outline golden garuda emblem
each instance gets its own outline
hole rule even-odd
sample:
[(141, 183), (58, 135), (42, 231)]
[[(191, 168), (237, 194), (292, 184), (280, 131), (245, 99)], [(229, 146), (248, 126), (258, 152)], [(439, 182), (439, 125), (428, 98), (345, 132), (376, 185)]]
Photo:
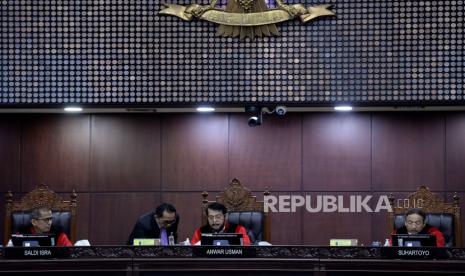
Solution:
[(209, 5), (192, 4), (185, 6), (174, 4), (165, 4), (166, 8), (160, 11), (161, 14), (176, 16), (184, 20), (189, 21), (196, 19), (209, 21), (220, 24), (216, 35), (227, 37), (238, 37), (242, 38), (249, 37), (251, 38), (256, 37), (279, 35), (279, 32), (275, 24), (281, 22), (298, 18), (305, 23), (322, 16), (332, 16), (336, 14), (329, 10), (330, 5), (319, 5), (311, 7), (306, 7), (301, 4), (286, 5), (282, 0), (276, 0), (276, 8), (269, 8), (264, 0), (228, 0), (225, 8), (221, 9), (216, 7), (218, 0), (211, 0)]

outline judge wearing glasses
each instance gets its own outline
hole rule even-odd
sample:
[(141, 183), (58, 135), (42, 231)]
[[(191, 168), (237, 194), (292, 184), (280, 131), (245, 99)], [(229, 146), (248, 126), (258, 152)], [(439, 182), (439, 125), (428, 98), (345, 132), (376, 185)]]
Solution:
[(192, 239), (192, 244), (200, 244), (201, 238), (201, 233), (241, 233), (243, 236), (243, 245), (250, 245), (250, 239), (247, 234), (247, 230), (241, 225), (232, 224), (228, 222), (227, 217), (227, 208), (222, 204), (215, 202), (211, 203), (207, 206), (206, 213), (208, 223), (205, 225), (195, 230)]
[(436, 245), (439, 247), (445, 247), (445, 239), (442, 233), (438, 228), (431, 226), (426, 223), (426, 215), (424, 211), (420, 209), (416, 208), (412, 208), (407, 211), (405, 215), (405, 225), (395, 230), (394, 230), (392, 234), (425, 234), (434, 235), (436, 238)]
[(53, 223), (52, 212), (50, 208), (43, 206), (32, 209), (31, 214), (31, 222), (32, 226), (31, 226), (26, 229), (21, 229), (19, 232), (22, 234), (47, 234), (51, 233), (55, 234), (57, 238), (56, 243), (57, 246), (71, 246), (73, 245), (67, 236), (62, 230), (57, 227), (54, 227)]
[(137, 221), (128, 239), (127, 245), (133, 245), (134, 239), (160, 239), (160, 245), (168, 245), (169, 241), (168, 236), (174, 236), (174, 242), (177, 243), (177, 229), (179, 221), (179, 217), (174, 206), (168, 203), (163, 203), (156, 208), (155, 211), (150, 212), (141, 216)]

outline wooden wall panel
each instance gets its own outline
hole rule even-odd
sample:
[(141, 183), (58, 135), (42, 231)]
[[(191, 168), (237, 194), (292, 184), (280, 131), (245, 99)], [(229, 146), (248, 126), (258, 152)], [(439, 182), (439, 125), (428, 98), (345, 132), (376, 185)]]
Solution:
[(90, 199), (91, 212), (90, 217), (90, 228), (89, 239), (92, 245), (103, 245), (126, 244), (128, 238), (138, 218), (142, 215), (155, 209), (160, 201), (160, 193), (149, 192), (139, 193), (132, 193), (127, 192), (123, 193), (95, 193), (91, 194)]
[(197, 114), (193, 115), (179, 114), (171, 114), (163, 116), (162, 131), (162, 189), (166, 191), (192, 191), (215, 190), (221, 189), (227, 184), (229, 180), (227, 176), (228, 154), (228, 116), (225, 114)]
[(443, 190), (445, 186), (445, 166), (444, 162), (445, 158), (445, 119), (442, 113), (391, 113), (387, 114), (373, 114), (372, 130), (373, 186), (374, 191), (401, 191), (408, 190), (424, 184), (434, 190)]
[(118, 115), (92, 115), (91, 158), (91, 187), (92, 191), (160, 191), (161, 154), (160, 145), (160, 121), (158, 115), (150, 114), (140, 114)]
[(80, 190), (88, 190), (89, 182), (89, 115), (83, 115), (63, 116), (49, 115), (36, 115), (28, 118), (23, 121), (23, 129), (21, 159), (22, 191), (27, 192), (35, 188), (38, 184), (43, 183), (56, 192), (62, 191), (67, 192), (73, 189)]
[(14, 192), (20, 191), (20, 139), (21, 135), (20, 120), (11, 116), (2, 116), (0, 119), (0, 155), (2, 160), (2, 164), (0, 167), (0, 192), (4, 193), (10, 190)]
[(191, 239), (194, 232), (196, 228), (201, 226), (201, 206), (202, 198), (200, 192), (165, 192), (162, 194), (162, 198), (161, 202), (168, 202), (173, 204), (176, 208), (180, 216), (180, 223), (178, 226), (178, 241), (183, 241), (187, 238)]
[[(348, 239), (359, 239), (359, 244), (364, 244), (371, 243), (371, 233), (372, 229), (371, 224), (371, 213), (365, 212), (356, 213), (336, 212), (323, 212), (323, 211), (312, 213), (302, 208), (303, 216), (303, 223), (302, 227), (303, 235), (303, 244), (312, 245), (328, 245), (331, 238)], [(316, 209), (317, 203), (317, 196), (329, 195), (336, 196), (341, 195), (344, 197), (343, 206), (347, 208), (350, 206), (349, 200), (351, 195), (359, 195), (363, 197), (370, 193), (345, 193), (306, 193), (312, 196), (311, 206)]]
[(271, 214), (271, 226), (272, 224), (271, 236), (272, 238), (271, 243), (275, 245), (302, 245), (302, 232), (305, 231), (303, 227), (302, 216), (303, 210), (299, 210), (294, 213), (275, 213)]
[[(464, 176), (461, 168), (464, 152), (465, 113), (366, 113), (346, 114), (320, 113), (288, 114), (284, 117), (265, 116), (263, 125), (256, 128), (248, 127), (246, 114), (194, 114), (44, 115), (22, 115), (15, 121), (8, 115), (0, 116), (0, 154), (9, 156), (0, 169), (1, 189), (11, 188), (15, 191), (27, 192), (42, 181), (55, 191), (68, 195), (74, 187), (78, 193), (78, 237), (88, 239), (94, 244), (124, 244), (136, 220), (140, 215), (153, 209), (163, 201), (173, 202), (181, 213), (180, 240), (190, 236), (200, 222), (200, 191), (207, 190), (213, 196), (224, 189), (235, 176), (261, 198), (260, 192), (269, 187), (273, 195), (293, 193), (303, 195), (310, 191), (355, 194), (362, 192), (376, 196), (392, 191), (399, 195), (412, 193), (420, 185), (426, 185), (436, 192), (464, 191), (461, 183)], [(355, 235), (364, 243), (385, 238), (387, 225), (385, 213), (337, 214), (311, 214), (302, 209), (295, 213), (271, 213), (273, 244), (327, 244), (330, 237), (349, 237), (354, 220), (363, 228)]]
[(446, 119), (446, 173), (447, 180), (446, 185), (446, 191), (465, 191), (465, 171), (464, 167), (465, 161), (465, 113), (462, 112), (458, 113), (448, 113)]
[(289, 114), (283, 117), (278, 117), (270, 115), (264, 117), (262, 126), (250, 128), (247, 123), (249, 116), (241, 114), (230, 115), (229, 164), (230, 162), (229, 179), (237, 178), (246, 186), (255, 191), (264, 191), (265, 189), (290, 191), (295, 190), (300, 190), (301, 186), (301, 163), (302, 157), (301, 138), (302, 134), (301, 127), (301, 114)]
[[(78, 193), (77, 202), (78, 206), (77, 211), (77, 240), (89, 239), (90, 235), (90, 226), (91, 218), (90, 214), (91, 212), (91, 208), (90, 193)], [(107, 223), (112, 223), (110, 222), (104, 222)], [(66, 195), (68, 197), (70, 196)]]
[[(385, 210), (377, 213), (372, 213), (372, 217), (371, 222), (372, 232), (371, 241), (380, 241), (383, 245), (386, 238), (390, 238), (390, 234), (388, 220), (388, 214)], [(386, 196), (388, 197), (390, 193), (392, 193), (396, 201), (406, 199), (412, 193), (416, 191), (416, 188), (412, 188), (408, 191), (400, 191), (378, 192), (372, 193), (374, 198), (378, 198), (381, 196)]]
[(327, 191), (348, 191), (352, 190), (361, 191), (367, 191), (371, 190), (371, 125), (370, 114), (362, 113), (353, 114), (341, 113), (310, 113), (303, 116), (303, 189), (310, 191), (314, 190)]
[[(271, 224), (271, 236), (272, 238), (271, 243), (277, 245), (297, 245), (302, 244), (303, 226), (304, 222), (302, 220), (304, 211), (301, 209), (296, 209), (296, 212), (273, 212), (270, 208), (269, 217)], [(300, 195), (300, 193), (292, 192), (276, 192), (271, 195), (278, 197), (283, 196), (296, 195)], [(263, 200), (263, 196), (260, 196), (256, 193), (258, 200)]]
[(367, 245), (371, 244), (371, 242), (375, 241), (379, 241), (383, 246), (384, 244), (386, 239), (390, 237), (390, 234), (387, 216), (389, 216), (387, 212), (383, 211), (383, 212), (376, 213), (372, 213), (371, 216), (371, 224), (369, 225), (372, 229), (371, 241), (367, 241)]

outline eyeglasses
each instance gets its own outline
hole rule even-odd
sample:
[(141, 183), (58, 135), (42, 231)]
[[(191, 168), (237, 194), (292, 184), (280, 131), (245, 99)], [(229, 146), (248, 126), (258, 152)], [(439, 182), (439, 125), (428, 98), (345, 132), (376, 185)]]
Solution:
[(47, 217), (45, 218), (36, 218), (35, 220), (50, 221), (54, 220), (53, 219), (53, 217)]
[(220, 220), (224, 219), (224, 215), (222, 214), (218, 214), (214, 216), (212, 215), (208, 216), (208, 219), (211, 220)]
[(175, 223), (176, 222), (175, 218), (174, 220), (166, 221), (168, 220), (162, 220), (161, 222), (167, 225), (170, 225)]
[(156, 217), (155, 217), (159, 224), (167, 225), (171, 225), (175, 223), (176, 221), (176, 219), (170, 220), (164, 220), (160, 218)]
[(423, 224), (423, 222), (421, 221), (415, 221), (417, 222), (411, 221), (407, 221), (408, 226), (409, 225), (412, 225), (419, 226)]

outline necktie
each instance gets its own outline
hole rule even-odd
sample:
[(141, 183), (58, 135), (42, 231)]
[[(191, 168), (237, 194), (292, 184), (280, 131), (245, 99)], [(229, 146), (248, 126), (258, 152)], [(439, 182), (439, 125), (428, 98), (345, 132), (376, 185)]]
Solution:
[(161, 228), (160, 231), (160, 240), (161, 238), (160, 244), (163, 245), (168, 245), (168, 240), (166, 228)]

